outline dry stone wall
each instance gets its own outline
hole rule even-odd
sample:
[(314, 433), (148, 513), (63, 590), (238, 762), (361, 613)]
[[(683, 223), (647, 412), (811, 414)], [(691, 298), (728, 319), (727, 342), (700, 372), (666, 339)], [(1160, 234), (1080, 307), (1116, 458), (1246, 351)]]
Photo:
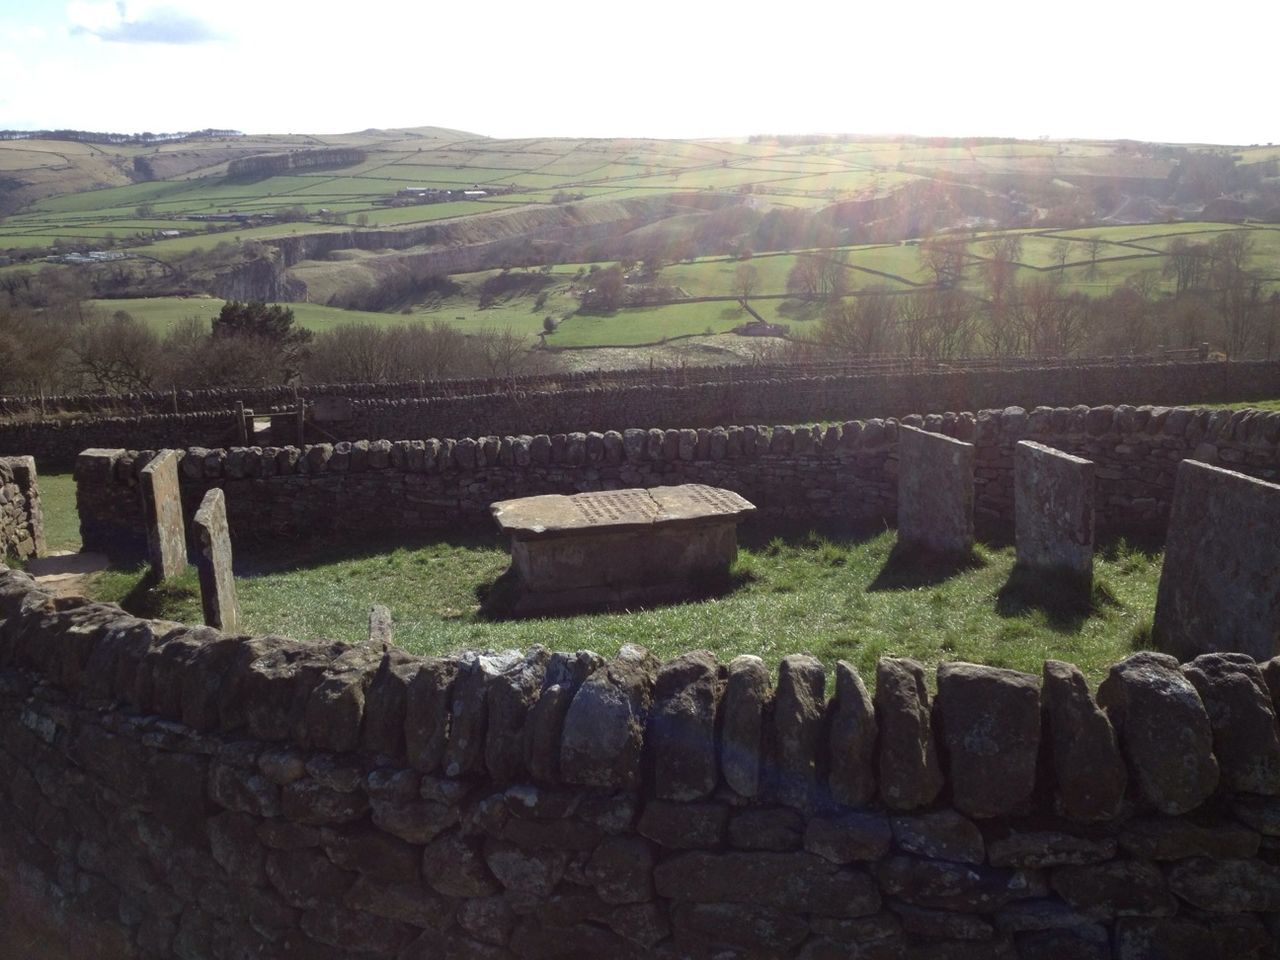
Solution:
[[(471, 523), (489, 525), (488, 504), (521, 496), (696, 482), (734, 490), (755, 504), (766, 518), (834, 521), (862, 524), (893, 522), (896, 516), (898, 420), (873, 419), (818, 426), (751, 426), (613, 431), (510, 437), (347, 442), (298, 448), (186, 449), (179, 469), (187, 517), (193, 515), (208, 488), (224, 489), (233, 540), (244, 547), (262, 538), (423, 530)], [(1191, 408), (1080, 406), (907, 416), (901, 421), (975, 444), (976, 521), (981, 532), (1012, 534), (1015, 443), (1028, 438), (1095, 462), (1098, 530), (1162, 533), (1169, 512), (1177, 464), (1189, 456), (1268, 480), (1280, 479), (1280, 414)], [(81, 531), (87, 549), (136, 555), (143, 526), (137, 476), (154, 452), (115, 450), (82, 455), (76, 469)]]
[(26, 559), (46, 554), (46, 546), (42, 506), (39, 492), (35, 461), (30, 457), (0, 458), (0, 555), (6, 558)]
[(539, 649), (421, 659), (381, 645), (306, 644), (135, 619), (114, 606), (48, 597), (26, 574), (0, 570), (0, 954), (19, 956), (15, 930), (39, 935), (44, 958), (456, 958), (460, 960), (750, 958), (1242, 960), (1275, 956), (1280, 935), (1280, 732), (1272, 693), (1280, 664), (1215, 653), (1186, 664), (1144, 652), (1114, 666), (1094, 697), (1075, 666), (1048, 661), (1041, 676), (957, 662), (939, 666), (932, 695), (923, 667), (909, 660), (882, 659), (872, 695), (851, 666), (789, 655), (774, 673), (753, 656), (723, 664), (704, 651), (661, 663), (639, 646), (610, 657)]
[[(923, 410), (975, 410), (987, 407), (1115, 403), (1171, 404), (1255, 399), (1280, 395), (1280, 361), (1255, 361), (1238, 363), (1112, 364), (924, 373), (879, 373), (748, 378), (682, 384), (664, 383), (593, 387), (574, 381), (565, 386), (462, 396), (357, 398), (352, 401), (352, 420), (321, 425), (334, 441), (375, 438), (445, 437), (620, 430), (625, 427), (696, 428), (731, 423), (841, 421), (852, 418), (901, 417)], [(81, 450), (91, 447), (154, 448), (224, 445), (234, 430), (230, 401), (224, 410), (111, 418), (78, 417), (0, 424), (0, 454), (32, 454), (43, 464), (70, 465)], [(257, 415), (267, 416), (271, 408), (252, 406)], [(297, 440), (290, 421), (286, 439)]]
[[(882, 363), (849, 361), (722, 365), (541, 374), (507, 377), (362, 383), (313, 384), (298, 386), (251, 386), (171, 391), (148, 391), (126, 394), (88, 394), (0, 397), (0, 417), (37, 416), (42, 410), (106, 415), (183, 413), (232, 409), (238, 400), (250, 408), (264, 410), (291, 406), (297, 398), (309, 400), (337, 396), (353, 399), (407, 399), (486, 396), (507, 391), (535, 392), (635, 384), (659, 384), (680, 386), (701, 382), (756, 381), (770, 379), (800, 379), (872, 371)], [(919, 361), (920, 370), (941, 366)], [(899, 361), (898, 365), (910, 369), (913, 361)]]

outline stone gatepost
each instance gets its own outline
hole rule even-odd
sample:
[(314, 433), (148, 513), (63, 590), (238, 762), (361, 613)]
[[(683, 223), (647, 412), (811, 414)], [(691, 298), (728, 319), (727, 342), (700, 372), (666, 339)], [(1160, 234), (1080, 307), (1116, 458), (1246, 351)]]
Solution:
[(47, 556), (47, 547), (35, 457), (28, 455), (2, 458), (2, 462), (11, 470), (14, 483), (18, 488), (24, 502), (21, 513), (25, 519), (25, 537), (20, 538), (16, 551), (21, 558)]
[(1095, 483), (1093, 462), (1032, 441), (1021, 441), (1016, 444), (1014, 460), (1014, 488), (1017, 565), (1032, 571), (1071, 576), (1088, 585), (1092, 580), (1095, 531)]
[(974, 473), (975, 447), (970, 443), (900, 424), (898, 447), (898, 546), (909, 549), (920, 549), (939, 554), (968, 554), (974, 545)]
[(228, 632), (239, 631), (240, 611), (232, 567), (232, 552), (223, 491), (214, 487), (206, 493), (193, 519), (193, 527), (197, 543), (196, 558), (200, 584), (201, 598), (205, 624)]
[(1262, 662), (1280, 654), (1280, 506), (1280, 486), (1192, 460), (1183, 460), (1178, 468), (1155, 611), (1154, 639), (1158, 648), (1185, 661), (1207, 652), (1240, 652)]
[(185, 530), (178, 475), (179, 452), (175, 450), (163, 450), (144, 467), (140, 474), (142, 498), (147, 533), (148, 555), (158, 581), (162, 581), (181, 576), (188, 567)]

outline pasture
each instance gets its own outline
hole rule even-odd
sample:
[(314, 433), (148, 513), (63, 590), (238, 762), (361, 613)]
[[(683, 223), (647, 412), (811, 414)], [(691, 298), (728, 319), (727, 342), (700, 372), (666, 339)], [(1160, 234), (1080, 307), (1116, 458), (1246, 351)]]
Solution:
[[(845, 199), (865, 199), (914, 180), (928, 179), (934, 171), (1020, 169), (1025, 165), (1050, 178), (1083, 168), (1091, 175), (1113, 168), (1120, 176), (1141, 161), (1117, 152), (1114, 145), (1077, 142), (933, 144), (924, 141), (856, 138), (820, 143), (556, 139), (502, 140), (431, 128), (323, 137), (248, 137), (216, 138), (150, 147), (93, 147), (83, 144), (33, 140), (0, 142), (0, 171), (21, 185), (14, 196), (30, 201), (10, 211), (0, 228), (0, 249), (51, 247), (55, 241), (92, 243), (111, 230), (119, 241), (152, 230), (202, 226), (189, 216), (232, 213), (258, 215), (299, 208), (314, 218), (322, 209), (372, 227), (404, 226), (522, 204), (550, 204), (559, 193), (617, 198), (675, 192), (706, 191), (752, 194), (758, 206), (815, 206)], [(366, 159), (339, 169), (297, 170), (252, 181), (229, 178), (227, 161), (256, 154), (326, 146), (355, 146), (365, 151)], [(491, 196), (452, 203), (391, 207), (374, 203), (407, 186), (487, 190)], [(133, 183), (128, 173), (137, 159), (151, 166), (158, 178)], [(150, 247), (159, 256), (185, 251), (189, 244)], [(320, 223), (291, 224), (286, 232), (319, 229)], [(136, 215), (145, 203), (147, 216)]]
[[(547, 337), (548, 345), (559, 348), (634, 346), (673, 338), (725, 332), (750, 319), (736, 302), (736, 278), (741, 267), (750, 266), (758, 278), (749, 303), (766, 321), (790, 324), (794, 335), (805, 336), (821, 313), (817, 305), (788, 296), (787, 279), (799, 254), (791, 252), (762, 253), (744, 261), (718, 255), (665, 265), (654, 282), (673, 291), (674, 300), (595, 316), (578, 313), (580, 294), (591, 285), (590, 268), (609, 264), (558, 263), (546, 271), (516, 269), (506, 290), (484, 299), (485, 284), (504, 273), (498, 270), (453, 275), (458, 291), (450, 296), (427, 295), (398, 304), (387, 312), (344, 310), (322, 304), (350, 289), (377, 288), (387, 270), (375, 253), (354, 251), (335, 260), (305, 261), (292, 269), (292, 276), (304, 282), (314, 303), (290, 303), (302, 326), (320, 331), (346, 321), (391, 325), (413, 320), (446, 322), (468, 333), (505, 328), (532, 339), (541, 334), (546, 316), (558, 321), (558, 330)], [(1021, 231), (1022, 251), (1016, 270), (1017, 281), (1059, 275), (1066, 289), (1103, 297), (1138, 273), (1156, 273), (1160, 289), (1172, 290), (1172, 281), (1163, 277), (1168, 243), (1182, 236), (1204, 243), (1226, 232), (1246, 231), (1252, 245), (1252, 266), (1275, 283), (1280, 276), (1280, 228), (1207, 223), (1096, 227), (1086, 231)], [(844, 261), (847, 287), (854, 294), (873, 288), (904, 292), (930, 285), (933, 278), (917, 244), (874, 244), (815, 251)], [(124, 309), (162, 331), (184, 316), (213, 317), (221, 306), (219, 299), (195, 297), (97, 301), (105, 309)], [(969, 242), (965, 286), (977, 295), (982, 293), (981, 266), (989, 254), (986, 235)], [(155, 244), (147, 251), (188, 249), (206, 237), (184, 237)], [(298, 228), (297, 224), (237, 232), (240, 238), (269, 237), (274, 230)], [(1069, 244), (1065, 265), (1059, 269), (1057, 247), (1064, 240)], [(1094, 264), (1087, 241), (1094, 237), (1103, 240)], [(718, 298), (699, 302), (680, 302), (686, 298)]]

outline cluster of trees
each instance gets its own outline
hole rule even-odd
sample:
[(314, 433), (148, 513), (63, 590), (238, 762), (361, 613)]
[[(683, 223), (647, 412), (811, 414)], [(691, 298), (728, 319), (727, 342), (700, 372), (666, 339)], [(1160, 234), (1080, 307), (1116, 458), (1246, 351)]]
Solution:
[(438, 320), (434, 323), (410, 322), (395, 325), (345, 324), (317, 335), (310, 347), (303, 374), (308, 382), (384, 382), (420, 379), (478, 378), (502, 378), (545, 371), (551, 364), (548, 354), (530, 350), (530, 339), (505, 328), (466, 334)]
[(312, 332), (295, 327), (293, 312), (275, 304), (227, 302), (211, 325), (200, 318), (185, 318), (162, 335), (125, 311), (108, 311), (57, 291), (40, 290), (39, 306), (5, 297), (0, 304), (0, 393), (132, 392), (153, 389), (212, 387), (238, 383), (281, 383), (303, 374)]
[(100, 392), (119, 394), (149, 390), (187, 389), (296, 382), (362, 382), (459, 377), (505, 377), (538, 370), (549, 362), (545, 354), (531, 353), (529, 339), (504, 330), (467, 335), (446, 324), (405, 323), (386, 327), (348, 323), (318, 334), (298, 326), (292, 310), (277, 304), (227, 302), (211, 323), (197, 317), (183, 319), (162, 335), (128, 312), (99, 309), (65, 291), (37, 286), (31, 290), (0, 288), (0, 394)]
[(145, 132), (129, 134), (85, 131), (68, 129), (27, 131), (21, 130), (0, 130), (0, 140), (48, 139), (111, 145), (146, 145), (205, 138), (244, 136), (238, 130), (207, 128), (202, 130), (190, 132), (160, 133)]
[[(1052, 357), (1144, 354), (1159, 347), (1192, 348), (1207, 342), (1230, 358), (1275, 357), (1280, 350), (1280, 294), (1265, 291), (1265, 277), (1250, 268), (1249, 234), (1233, 231), (1204, 244), (1181, 238), (1172, 242), (1163, 272), (1139, 272), (1104, 297), (1093, 298), (1062, 283), (1068, 253), (1054, 249), (1052, 267), (1029, 280), (1018, 280), (1021, 240), (1014, 234), (989, 240), (980, 259), (971, 257), (962, 242), (942, 238), (922, 246), (921, 255), (932, 274), (933, 286), (906, 293), (873, 287), (849, 298), (837, 288), (827, 296), (817, 340), (824, 348), (853, 355), (900, 354), (937, 359), (979, 355), (995, 357)], [(815, 264), (802, 269), (798, 258), (793, 274), (797, 283), (814, 275)], [(1090, 242), (1087, 274), (1097, 271), (1097, 246)], [(1162, 290), (1165, 278), (1174, 282), (1172, 294)]]

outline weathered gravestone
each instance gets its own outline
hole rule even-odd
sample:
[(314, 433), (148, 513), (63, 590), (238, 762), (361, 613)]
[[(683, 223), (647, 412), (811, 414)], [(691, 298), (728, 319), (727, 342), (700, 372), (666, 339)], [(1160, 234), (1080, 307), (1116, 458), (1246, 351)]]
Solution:
[(1018, 565), (1032, 571), (1073, 576), (1085, 584), (1092, 581), (1095, 522), (1094, 463), (1033, 441), (1020, 441), (1015, 446), (1014, 473), (1016, 552)]
[(1280, 508), (1280, 486), (1192, 460), (1183, 460), (1178, 468), (1155, 611), (1154, 638), (1158, 648), (1185, 661), (1207, 652), (1241, 652), (1261, 662), (1280, 654)]
[(390, 609), (383, 604), (373, 604), (369, 610), (368, 623), (368, 638), (371, 643), (377, 643), (386, 647), (391, 645), (393, 638), (393, 621)]
[(141, 470), (141, 489), (147, 535), (148, 555), (158, 580), (163, 581), (180, 576), (187, 569), (187, 546), (178, 475), (179, 452), (175, 450), (163, 450)]
[(516, 614), (672, 600), (691, 595), (706, 578), (726, 575), (737, 553), (736, 526), (756, 508), (732, 491), (695, 484), (678, 486), (531, 497), (494, 503), (490, 509), (500, 528), (512, 536), (512, 571), (516, 584)]
[(898, 545), (907, 549), (920, 549), (939, 554), (969, 554), (974, 544), (974, 445), (905, 425), (899, 428), (898, 455)]
[(223, 490), (215, 488), (208, 491), (194, 517), (193, 526), (197, 543), (196, 553), (204, 618), (206, 624), (230, 633), (239, 630), (240, 612), (232, 567), (232, 553)]

